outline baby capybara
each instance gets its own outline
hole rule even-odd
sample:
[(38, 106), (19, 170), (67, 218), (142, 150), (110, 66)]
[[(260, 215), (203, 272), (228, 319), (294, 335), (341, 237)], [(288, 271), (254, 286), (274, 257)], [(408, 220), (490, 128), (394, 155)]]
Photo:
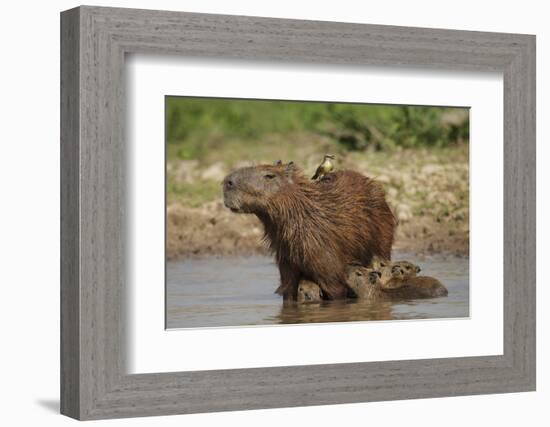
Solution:
[(379, 271), (370, 268), (358, 266), (350, 266), (348, 270), (348, 285), (353, 291), (356, 297), (362, 300), (371, 302), (384, 301), (390, 301), (447, 296), (448, 292), (444, 285), (436, 278), (425, 276), (421, 276), (409, 277), (402, 267), (396, 266), (392, 267), (392, 278), (386, 283), (382, 280), (383, 274)]
[(326, 299), (346, 298), (347, 293), (346, 266), (355, 261), (367, 266), (374, 256), (390, 259), (396, 221), (385, 199), (385, 192), (378, 182), (353, 171), (346, 170), (328, 174), (322, 181), (310, 181), (293, 162), (287, 164), (263, 165), (239, 168), (223, 180), (224, 204), (234, 212), (255, 214), (264, 225), (265, 238), (276, 258), (280, 272), (281, 284), (276, 291), (288, 300), (296, 300), (299, 281), (303, 279), (312, 281), (320, 286)]
[(406, 299), (427, 298), (447, 296), (448, 292), (447, 288), (436, 278), (427, 276), (416, 276), (410, 277), (403, 267), (397, 265), (392, 267), (392, 272), (393, 278), (383, 286), (384, 291), (393, 299)]
[(388, 299), (382, 290), (382, 285), (380, 280), (381, 274), (379, 271), (364, 267), (358, 266), (350, 266), (348, 272), (347, 283), (356, 298), (372, 302)]
[(301, 280), (298, 286), (297, 295), (297, 301), (300, 303), (318, 303), (322, 301), (322, 291), (317, 284), (307, 280)]
[(381, 281), (384, 285), (394, 278), (394, 271), (399, 268), (403, 273), (402, 279), (407, 279), (416, 277), (421, 270), (419, 266), (412, 263), (408, 261), (401, 261), (393, 262), (385, 260), (381, 260), (375, 259), (371, 264), (370, 268), (379, 271), (381, 274)]
[(399, 266), (403, 270), (405, 278), (409, 278), (416, 277), (418, 273), (422, 272), (419, 266), (412, 263), (408, 261), (398, 261), (396, 262), (391, 263), (392, 267)]

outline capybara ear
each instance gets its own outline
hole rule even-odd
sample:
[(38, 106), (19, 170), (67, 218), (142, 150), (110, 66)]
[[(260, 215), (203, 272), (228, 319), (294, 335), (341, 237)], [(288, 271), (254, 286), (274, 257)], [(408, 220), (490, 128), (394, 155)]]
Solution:
[(282, 165), (282, 160), (278, 159), (280, 160), (276, 160), (274, 163), (274, 165), (278, 166)]
[(382, 274), (380, 271), (375, 271), (375, 273), (379, 276), (377, 277), (381, 278)]
[(418, 266), (417, 265), (415, 269), (416, 273), (417, 273), (421, 272), (421, 268)]
[(296, 166), (293, 161), (291, 161), (287, 164), (286, 168), (286, 172), (288, 175), (292, 175), (297, 170)]

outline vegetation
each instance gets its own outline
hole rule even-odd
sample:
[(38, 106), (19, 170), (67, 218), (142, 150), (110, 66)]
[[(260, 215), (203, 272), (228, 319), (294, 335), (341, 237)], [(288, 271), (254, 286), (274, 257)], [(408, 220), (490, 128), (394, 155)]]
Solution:
[(199, 180), (192, 182), (179, 182), (173, 179), (168, 179), (167, 184), (168, 203), (177, 202), (181, 202), (185, 205), (191, 207), (198, 207), (208, 202), (218, 199), (220, 196), (220, 183), (214, 180)]
[(461, 108), (409, 106), (374, 105), (364, 104), (221, 99), (176, 97), (166, 97), (166, 129), (169, 159), (196, 159), (202, 162), (212, 150), (218, 150), (229, 144), (233, 150), (244, 152), (257, 149), (259, 139), (276, 144), (284, 139), (290, 141), (304, 135), (313, 135), (335, 143), (337, 151), (383, 151), (397, 148), (444, 147), (456, 145), (468, 140), (469, 134), (468, 110)]

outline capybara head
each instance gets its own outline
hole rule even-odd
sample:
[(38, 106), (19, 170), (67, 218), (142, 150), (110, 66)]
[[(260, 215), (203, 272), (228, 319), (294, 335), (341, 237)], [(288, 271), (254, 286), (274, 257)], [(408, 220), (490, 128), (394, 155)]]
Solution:
[(368, 283), (373, 286), (377, 286), (380, 285), (381, 272), (379, 271), (370, 271), (368, 275)]
[(378, 270), (381, 274), (381, 276), (380, 280), (383, 285), (387, 283), (392, 279), (394, 278), (393, 271), (393, 267), (390, 262), (388, 264)]
[(279, 161), (272, 165), (264, 165), (241, 168), (231, 173), (224, 179), (223, 184), (224, 204), (234, 212), (243, 213), (261, 213), (268, 209), (273, 196), (279, 193), (293, 183), (293, 177), (297, 170), (293, 162), (286, 164)]
[(320, 287), (316, 284), (310, 281), (306, 280), (301, 280), (298, 288), (297, 301), (301, 303), (309, 303), (320, 302), (322, 299), (322, 291)]
[(377, 270), (370, 268), (358, 266), (353, 265), (348, 268), (348, 274), (347, 281), (348, 285), (351, 289), (357, 293), (362, 286), (376, 286), (380, 285), (381, 272)]
[(404, 268), (399, 265), (393, 265), (391, 269), (391, 274), (392, 278), (396, 279), (403, 280), (407, 278), (407, 275)]
[(365, 283), (366, 278), (370, 272), (369, 268), (353, 265), (348, 267), (347, 274), (347, 283), (350, 288), (356, 293), (361, 285)]
[(409, 278), (414, 277), (422, 270), (419, 266), (412, 263), (408, 261), (397, 261), (399, 262), (395, 262), (391, 265), (396, 266), (398, 266), (402, 268), (404, 272), (405, 278)]
[(374, 256), (372, 260), (371, 265), (372, 268), (376, 270), (380, 270), (383, 268), (387, 267), (391, 267), (392, 264), (391, 261), (385, 259), (378, 256)]

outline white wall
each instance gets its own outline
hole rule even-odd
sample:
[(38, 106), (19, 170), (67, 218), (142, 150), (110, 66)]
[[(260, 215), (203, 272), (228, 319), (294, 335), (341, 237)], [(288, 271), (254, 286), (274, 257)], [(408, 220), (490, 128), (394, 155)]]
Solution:
[[(2, 407), (0, 417), (3, 425), (65, 425), (72, 421), (57, 414), (58, 397), (59, 323), (59, 78), (59, 11), (79, 5), (72, 1), (16, 1), (2, 4), (2, 54), (0, 88), (1, 115), (0, 196), (0, 318), (2, 327), (0, 388)], [(549, 148), (541, 143), (549, 138), (549, 124), (542, 121), (550, 115), (548, 85), (550, 70), (550, 28), (544, 2), (527, 0), (519, 2), (465, 0), (454, 2), (414, 0), (373, 2), (345, 0), (334, 2), (283, 0), (267, 2), (250, 0), (138, 1), (113, 1), (96, 1), (100, 5), (310, 19), (537, 34), (538, 76), (538, 241), (540, 266), (549, 258), (548, 226), (540, 220), (549, 216), (548, 190), (544, 183), (550, 181)], [(111, 421), (111, 425), (233, 425), (275, 425), (310, 421), (319, 426), (349, 423), (383, 423), (391, 425), (463, 427), (469, 423), (514, 426), (521, 424), (536, 426), (549, 425), (550, 373), (543, 359), (548, 358), (549, 335), (547, 325), (550, 320), (549, 311), (542, 308), (549, 303), (549, 293), (543, 286), (550, 276), (538, 267), (538, 392), (530, 393), (435, 399), (229, 413)]]

